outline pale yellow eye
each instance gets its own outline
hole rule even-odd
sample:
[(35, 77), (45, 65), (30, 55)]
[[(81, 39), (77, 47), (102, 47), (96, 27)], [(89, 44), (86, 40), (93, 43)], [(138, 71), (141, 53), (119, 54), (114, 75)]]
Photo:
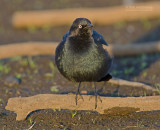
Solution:
[(82, 25), (77, 26), (80, 28), (82, 28)]

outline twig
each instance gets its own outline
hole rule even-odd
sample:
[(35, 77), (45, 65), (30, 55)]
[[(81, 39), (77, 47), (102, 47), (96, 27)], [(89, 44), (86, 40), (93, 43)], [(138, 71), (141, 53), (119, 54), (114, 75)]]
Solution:
[(34, 126), (36, 123), (35, 121), (28, 129), (25, 130), (31, 130)]

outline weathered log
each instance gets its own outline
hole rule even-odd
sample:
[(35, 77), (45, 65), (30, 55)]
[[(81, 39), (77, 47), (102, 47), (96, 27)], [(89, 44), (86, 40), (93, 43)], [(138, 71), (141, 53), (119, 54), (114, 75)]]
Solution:
[(18, 56), (28, 56), (45, 55), (54, 55), (57, 44), (56, 42), (25, 42), (23, 43), (16, 43), (4, 45), (0, 45), (0, 59), (4, 58), (8, 58)]
[(10, 98), (6, 107), (7, 110), (15, 111), (17, 114), (16, 120), (24, 120), (27, 116), (27, 115), (33, 111), (40, 109), (60, 109), (79, 110), (85, 110), (96, 111), (100, 113), (101, 114), (120, 115), (127, 114), (132, 112), (147, 111), (160, 110), (160, 96), (132, 97), (120, 98), (122, 97), (101, 97), (102, 101), (102, 103), (98, 101), (98, 105), (97, 109), (94, 109), (95, 105), (95, 101), (93, 97), (91, 100), (89, 95), (83, 95), (84, 101), (83, 100), (79, 100), (77, 106), (75, 103), (75, 95), (68, 95), (48, 94), (40, 94), (35, 96), (19, 98), (21, 97), (11, 98)]
[[(26, 42), (22, 43), (17, 43), (5, 45), (0, 45), (0, 59), (5, 58), (17, 56), (27, 56), (44, 55), (54, 55), (56, 47), (57, 47), (58, 43), (56, 42)], [(131, 56), (135, 55), (151, 53), (155, 53), (160, 52), (160, 41), (156, 42), (154, 42), (139, 44), (138, 43), (136, 44), (118, 45), (117, 44), (115, 45), (104, 46), (105, 50), (106, 49), (116, 57), (119, 56)]]
[(114, 85), (125, 86), (137, 88), (142, 88), (147, 91), (151, 91), (152, 93), (156, 93), (157, 91), (157, 90), (149, 85), (138, 82), (130, 81), (125, 80), (113, 77), (113, 78), (108, 81), (108, 83), (110, 83)]
[(46, 25), (54, 26), (67, 25), (65, 24), (70, 25), (76, 17), (85, 17), (89, 19), (94, 23), (101, 25), (106, 25), (115, 23), (119, 21), (132, 21), (147, 18), (147, 19), (151, 18), (155, 18), (160, 16), (160, 2), (147, 2), (149, 3), (144, 2), (146, 3), (141, 3), (135, 4), (131, 6), (125, 6), (123, 5), (114, 7), (104, 8), (78, 8), (67, 9), (39, 11), (25, 11), (17, 12), (13, 14), (12, 23), (14, 27), (19, 28), (24, 28), (32, 26), (40, 27)]
[(112, 46), (111, 50), (112, 50), (113, 55), (118, 56), (132, 56), (142, 54), (153, 53), (160, 52), (160, 41), (156, 42), (154, 42), (142, 43), (131, 44), (121, 45), (119, 44)]

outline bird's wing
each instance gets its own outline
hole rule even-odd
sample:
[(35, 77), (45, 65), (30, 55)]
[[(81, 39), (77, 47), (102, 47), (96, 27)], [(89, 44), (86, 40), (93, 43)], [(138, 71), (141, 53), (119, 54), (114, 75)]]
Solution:
[(92, 38), (93, 37), (95, 43), (98, 44), (103, 44), (107, 46), (108, 46), (107, 42), (105, 41), (102, 35), (93, 30)]
[(63, 37), (62, 41), (64, 41), (65, 42), (69, 34), (69, 32), (67, 32)]

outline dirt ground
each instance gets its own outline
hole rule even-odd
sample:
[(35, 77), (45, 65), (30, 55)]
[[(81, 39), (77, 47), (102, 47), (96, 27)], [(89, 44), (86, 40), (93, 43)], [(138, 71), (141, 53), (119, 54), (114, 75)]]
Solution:
[[(101, 115), (95, 112), (87, 111), (83, 111), (57, 110), (53, 109), (47, 110), (38, 110), (30, 114), (26, 120), (22, 121), (16, 121), (16, 113), (5, 110), (5, 107), (9, 98), (14, 97), (25, 97), (40, 94), (52, 93), (61, 94), (75, 93), (77, 88), (77, 83), (68, 82), (58, 71), (54, 63), (54, 56), (47, 56), (23, 57), (17, 56), (17, 57), (0, 60), (0, 129), (5, 130), (12, 130), (29, 129), (34, 123), (33, 129), (39, 130), (43, 129), (48, 130), (53, 129), (57, 130), (62, 129), (68, 130), (75, 129), (85, 129), (83, 130), (92, 129), (141, 129), (139, 128), (148, 129), (160, 129), (160, 111), (144, 112), (133, 113), (125, 115)], [(58, 0), (54, 1), (50, 0), (42, 1), (44, 0), (26, 0), (28, 1), (20, 0), (11, 1), (7, 0), (0, 0), (0, 44), (7, 44), (16, 42), (35, 41), (60, 41), (62, 37), (69, 28), (69, 26), (57, 27), (45, 27), (39, 28), (31, 27), (25, 30), (18, 30), (12, 27), (11, 22), (11, 16), (15, 11), (24, 10), (37, 10), (76, 7), (102, 7), (122, 4), (122, 0), (116, 1), (103, 0), (99, 2), (96, 0), (87, 0), (89, 1), (80, 0), (76, 1), (72, 0)], [(116, 77), (128, 80), (142, 82), (150, 85), (157, 89), (157, 94), (160, 94), (160, 54), (144, 54), (132, 57), (115, 57), (113, 66), (111, 70), (111, 74)], [(109, 44), (125, 44), (130, 43), (134, 44), (138, 42), (142, 44), (146, 44), (144, 42), (156, 41), (160, 40), (160, 18), (151, 20), (145, 19), (133, 22), (119, 22), (110, 26), (95, 26), (95, 30), (101, 33)], [(98, 89), (98, 94), (101, 96), (123, 97), (132, 96), (152, 96), (153, 94), (142, 89), (132, 88), (125, 86), (114, 86), (104, 82), (97, 83)], [(95, 93), (91, 83), (83, 83), (81, 91), (87, 91), (87, 94), (92, 95)], [(139, 0), (144, 1), (146, 0)]]

